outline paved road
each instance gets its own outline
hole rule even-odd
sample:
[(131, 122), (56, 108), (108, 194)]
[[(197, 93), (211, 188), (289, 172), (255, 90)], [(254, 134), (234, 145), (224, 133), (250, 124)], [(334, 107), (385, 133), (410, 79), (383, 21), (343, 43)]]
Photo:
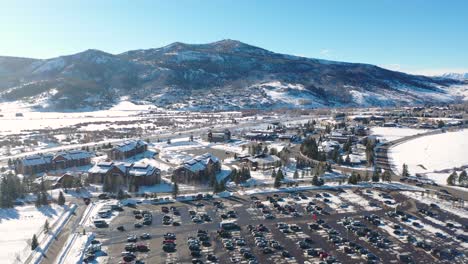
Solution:
[(75, 202), (78, 206), (75, 212), (65, 225), (62, 230), (57, 236), (50, 246), (45, 255), (41, 263), (44, 264), (53, 264), (58, 257), (63, 247), (71, 234), (77, 232), (81, 232), (82, 229), (79, 224), (83, 216), (83, 214), (86, 208), (82, 200), (77, 200), (73, 202)]
[[(7, 160), (11, 158), (12, 159), (20, 158), (26, 156), (36, 154), (54, 152), (81, 148), (86, 145), (90, 147), (97, 146), (110, 142), (114, 144), (120, 143), (132, 139), (130, 138), (124, 138), (126, 139), (108, 140), (80, 144), (66, 145), (50, 148), (27, 152), (19, 154), (6, 156), (0, 156), (0, 162), (4, 162), (0, 165), (6, 165)], [(207, 132), (212, 127), (203, 125), (202, 126), (188, 129), (181, 129), (150, 135), (141, 136), (133, 139), (141, 139), (141, 138), (153, 140), (158, 140), (164, 141), (168, 139), (173, 139), (185, 137), (189, 137), (190, 135), (199, 136)], [(251, 120), (242, 123), (230, 124), (223, 124), (223, 128), (241, 130), (255, 128), (262, 125), (269, 124), (272, 122), (291, 122), (303, 120), (308, 120), (319, 117), (317, 116), (302, 116), (298, 117), (290, 117), (282, 119)]]

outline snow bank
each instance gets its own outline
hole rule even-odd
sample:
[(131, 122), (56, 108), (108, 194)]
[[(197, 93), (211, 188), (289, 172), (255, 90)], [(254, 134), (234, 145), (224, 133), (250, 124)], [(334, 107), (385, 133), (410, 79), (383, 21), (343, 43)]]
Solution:
[(48, 233), (38, 237), (39, 245), (37, 249), (31, 252), (30, 257), (30, 263), (39, 264), (44, 256), (43, 252), (47, 251), (49, 247), (57, 236), (62, 230), (64, 226), (69, 219), (75, 211), (78, 205), (74, 204), (69, 208), (67, 208), (67, 211), (60, 216), (54, 223), (52, 227), (52, 230)]
[(21, 259), (21, 263), (31, 253), (29, 243), (34, 233), (38, 236), (38, 241), (41, 242), (46, 236), (42, 231), (42, 227), (47, 219), (51, 227), (58, 224), (59, 219), (63, 218), (64, 207), (53, 205), (49, 207), (45, 207), (37, 208), (33, 205), (27, 205), (8, 209), (0, 209), (0, 234), (3, 234), (0, 238), (0, 246), (2, 249), (0, 252), (0, 259), (5, 263), (15, 263), (16, 259)]
[[(394, 147), (390, 150), (389, 157), (397, 171), (401, 174), (402, 164), (407, 164), (410, 174), (415, 175), (416, 173), (425, 174), (438, 183), (446, 184), (446, 178), (452, 168), (468, 165), (468, 129), (452, 132), (448, 132), (440, 134), (426, 136), (418, 138), (405, 142)], [(442, 180), (437, 178), (442, 176)]]
[(55, 262), (55, 264), (79, 264), (83, 263), (83, 258), (85, 249), (89, 246), (94, 238), (95, 237), (93, 233), (89, 233), (84, 235), (80, 233), (75, 233), (70, 236)]
[(426, 132), (429, 130), (419, 129), (410, 128), (398, 127), (372, 127), (369, 134), (377, 136), (379, 138), (384, 141), (391, 141), (396, 140), (401, 138), (418, 134), (421, 134)]

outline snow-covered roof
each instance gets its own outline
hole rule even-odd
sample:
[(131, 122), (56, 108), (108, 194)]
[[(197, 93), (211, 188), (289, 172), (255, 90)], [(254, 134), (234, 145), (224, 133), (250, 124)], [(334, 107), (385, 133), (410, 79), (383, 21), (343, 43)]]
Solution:
[(113, 149), (122, 152), (127, 152), (142, 146), (148, 145), (145, 141), (139, 140), (130, 140), (116, 145)]
[(59, 156), (61, 156), (69, 160), (77, 160), (90, 158), (96, 156), (92, 153), (87, 151), (81, 150), (71, 150), (73, 151), (69, 151), (59, 152), (55, 154), (54, 159)]
[(105, 163), (99, 163), (95, 165), (88, 170), (88, 173), (95, 174), (104, 174), (108, 172), (112, 167), (113, 163), (108, 164), (107, 162)]
[(270, 164), (275, 163), (280, 161), (280, 158), (275, 155), (260, 155), (253, 158), (249, 158), (250, 161), (253, 162), (254, 162), (260, 165), (265, 164)]
[(47, 182), (56, 182), (62, 177), (60, 176), (56, 176), (44, 174), (42, 177), (39, 177), (34, 180), (35, 185), (36, 184), (40, 184), (42, 181)]
[(42, 155), (35, 155), (26, 157), (21, 160), (23, 166), (33, 166), (46, 164), (50, 163), (53, 157), (52, 155), (48, 154), (44, 154)]
[(130, 169), (128, 173), (129, 175), (138, 177), (139, 176), (148, 176), (153, 175), (155, 171), (159, 171), (160, 170), (151, 165), (142, 163), (135, 163)]
[(204, 154), (196, 157), (183, 163), (181, 166), (193, 172), (198, 172), (204, 170), (210, 161), (214, 163), (218, 163), (219, 159), (215, 156), (210, 153), (206, 153)]
[(95, 174), (104, 174), (106, 173), (113, 168), (116, 167), (123, 172), (125, 172), (127, 166), (131, 166), (127, 163), (122, 163), (104, 162), (100, 162), (96, 164), (93, 167), (88, 170), (88, 173)]
[(339, 148), (340, 146), (341, 145), (337, 142), (332, 140), (328, 140), (330, 141), (325, 141), (321, 143), (322, 149), (327, 152), (329, 152), (336, 148)]

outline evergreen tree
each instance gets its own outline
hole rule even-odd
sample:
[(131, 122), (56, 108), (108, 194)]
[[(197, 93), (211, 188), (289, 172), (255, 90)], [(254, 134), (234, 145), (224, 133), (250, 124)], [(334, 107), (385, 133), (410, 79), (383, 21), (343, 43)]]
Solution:
[(377, 170), (374, 170), (372, 177), (372, 181), (375, 182), (379, 182), (380, 180), (380, 170), (376, 169)]
[(281, 179), (279, 174), (279, 172), (276, 176), (274, 183), (274, 187), (277, 188), (281, 187)]
[(41, 192), (45, 192), (46, 190), (45, 183), (43, 179), (43, 176), (41, 179), (39, 190)]
[(444, 121), (440, 120), (439, 120), (437, 124), (438, 128), (441, 128), (445, 126), (445, 125)]
[(47, 219), (46, 218), (44, 225), (44, 227), (43, 228), (45, 233), (48, 233), (50, 228), (49, 225), (49, 223)]
[(344, 151), (349, 153), (350, 152), (352, 147), (352, 143), (351, 138), (348, 138), (344, 145), (343, 144), (343, 149)]
[(173, 198), (176, 199), (178, 195), (179, 191), (179, 188), (177, 182), (174, 182), (173, 191), (172, 189)]
[(316, 143), (315, 139), (311, 138), (308, 138), (304, 140), (300, 147), (300, 151), (306, 156), (312, 159), (318, 159), (319, 155), (317, 143)]
[(463, 186), (467, 185), (468, 183), (468, 176), (466, 170), (463, 170), (460, 174), (458, 180), (459, 184)]
[(124, 199), (125, 197), (125, 195), (122, 189), (119, 189), (118, 193), (117, 194), (117, 199), (120, 200)]
[(366, 158), (369, 166), (371, 166), (373, 164), (374, 160), (374, 150), (376, 143), (376, 141), (374, 140), (368, 140), (366, 146)]
[(382, 175), (382, 180), (385, 181), (390, 182), (391, 180), (391, 174), (389, 170), (385, 170), (383, 174)]
[(47, 194), (46, 192), (42, 192), (40, 198), (41, 196), (41, 202), (40, 200), (41, 205), (47, 205), (48, 203), (48, 199)]
[(319, 182), (318, 177), (317, 175), (314, 175), (312, 180), (312, 184), (315, 186), (319, 186)]
[(64, 195), (62, 191), (60, 191), (59, 193), (58, 202), (57, 200), (58, 205), (63, 206), (65, 203), (65, 199)]
[(219, 192), (217, 193), (222, 192), (226, 190), (226, 188), (223, 182), (222, 182), (218, 184), (218, 189), (219, 187), (218, 191)]
[(370, 180), (370, 178), (368, 173), (367, 170), (364, 178), (365, 183), (366, 182), (369, 182)]
[(41, 197), (42, 197), (41, 193), (38, 193), (36, 194), (35, 207), (39, 208), (41, 205)]
[(11, 195), (9, 187), (7, 181), (6, 177), (2, 177), (0, 188), (0, 204), (2, 208), (9, 208), (13, 206), (13, 202), (11, 198)]
[(458, 179), (458, 176), (456, 172), (454, 171), (453, 170), (452, 175), (451, 173), (447, 179), (447, 185), (453, 186), (457, 184), (456, 183), (455, 181)]
[(279, 168), (276, 176), (278, 178), (281, 180), (283, 180), (284, 179), (284, 175), (281, 168)]
[(408, 177), (410, 174), (408, 169), (408, 165), (404, 163), (402, 166), (402, 177)]
[(348, 179), (348, 184), (357, 184), (359, 180), (360, 175), (358, 178), (358, 175), (355, 173), (357, 172), (353, 172), (349, 178)]
[(271, 176), (272, 178), (276, 178), (276, 176), (277, 174), (275, 169), (272, 170), (272, 175)]
[(36, 235), (34, 234), (32, 238), (31, 245), (31, 250), (35, 250), (38, 246), (38, 241)]
[(345, 161), (345, 163), (349, 165), (350, 163), (351, 165), (351, 162), (349, 154), (347, 154)]
[(73, 183), (72, 183), (74, 187), (80, 188), (83, 187), (81, 180), (81, 178), (79, 177), (77, 177), (73, 179)]
[(299, 178), (299, 174), (297, 170), (295, 170), (293, 177), (294, 179), (298, 179)]

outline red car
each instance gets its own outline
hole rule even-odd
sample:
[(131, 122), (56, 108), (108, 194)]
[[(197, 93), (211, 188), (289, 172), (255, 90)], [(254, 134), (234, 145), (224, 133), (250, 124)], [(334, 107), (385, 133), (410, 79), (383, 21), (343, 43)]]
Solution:
[(145, 252), (149, 251), (149, 249), (147, 245), (142, 244), (138, 244), (137, 246), (137, 250), (141, 252)]

